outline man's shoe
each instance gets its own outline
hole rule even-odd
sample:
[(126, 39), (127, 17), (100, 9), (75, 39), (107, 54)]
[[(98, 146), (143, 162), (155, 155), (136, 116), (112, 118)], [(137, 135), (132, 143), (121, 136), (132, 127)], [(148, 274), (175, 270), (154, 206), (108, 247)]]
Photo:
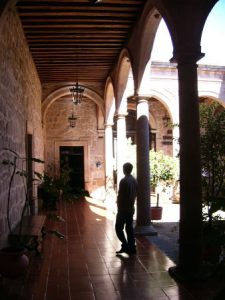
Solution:
[(130, 253), (129, 249), (125, 248), (122, 247), (119, 251), (116, 251), (116, 255), (117, 254), (125, 253), (130, 254)]
[(130, 250), (129, 253), (131, 255), (135, 255), (137, 253), (136, 250), (137, 249), (132, 249), (134, 250)]
[(137, 247), (133, 246), (128, 248), (130, 249), (129, 252), (130, 255), (134, 255), (138, 252), (136, 252), (136, 248)]

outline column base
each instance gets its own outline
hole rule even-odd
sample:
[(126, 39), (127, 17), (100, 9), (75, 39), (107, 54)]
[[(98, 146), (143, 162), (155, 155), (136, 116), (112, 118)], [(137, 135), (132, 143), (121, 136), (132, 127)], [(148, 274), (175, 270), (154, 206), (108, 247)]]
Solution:
[(169, 268), (169, 270), (168, 271), (170, 276), (178, 282), (182, 283), (185, 282), (194, 282), (198, 281), (198, 282), (207, 280), (208, 279), (212, 276), (212, 272), (211, 272), (208, 270), (202, 268), (201, 270), (191, 271), (183, 270), (177, 266), (176, 266)]
[(152, 236), (154, 236), (158, 234), (154, 227), (151, 225), (148, 225), (144, 226), (136, 226), (134, 229), (134, 233), (137, 235)]

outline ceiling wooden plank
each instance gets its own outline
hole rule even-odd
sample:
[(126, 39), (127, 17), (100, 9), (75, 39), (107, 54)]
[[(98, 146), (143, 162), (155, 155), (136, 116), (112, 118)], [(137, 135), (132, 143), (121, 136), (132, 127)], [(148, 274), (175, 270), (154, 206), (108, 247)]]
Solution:
[(17, 8), (28, 44), (40, 77), (41, 83), (46, 84), (56, 82), (74, 81), (75, 74), (81, 78), (83, 82), (87, 84), (91, 83), (103, 86), (107, 76), (113, 68), (114, 64), (117, 60), (120, 52), (126, 43), (144, 6), (146, 0), (104, 0), (97, 4), (92, 3), (88, 0), (42, 0), (38, 1), (34, 0), (17, 1)]

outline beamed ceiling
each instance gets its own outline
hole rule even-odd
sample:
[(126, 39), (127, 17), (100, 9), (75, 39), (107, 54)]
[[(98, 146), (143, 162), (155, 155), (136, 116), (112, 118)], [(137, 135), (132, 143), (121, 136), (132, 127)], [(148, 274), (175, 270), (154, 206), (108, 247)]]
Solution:
[(126, 43), (145, 4), (146, 0), (103, 0), (98, 3), (88, 0), (53, 0), (49, 1), (43, 0), (26, 0), (17, 2), (17, 8), (28, 44), (38, 71), (42, 84), (54, 84), (78, 81), (87, 86), (97, 84), (104, 85), (105, 80), (117, 61), (120, 51)]

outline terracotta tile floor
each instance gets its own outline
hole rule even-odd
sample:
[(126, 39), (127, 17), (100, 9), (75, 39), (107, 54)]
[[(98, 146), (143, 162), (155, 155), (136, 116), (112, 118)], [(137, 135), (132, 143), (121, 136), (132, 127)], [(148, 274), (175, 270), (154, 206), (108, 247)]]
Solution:
[(209, 290), (199, 284), (185, 285), (177, 284), (169, 275), (167, 271), (169, 267), (175, 265), (172, 261), (145, 238), (141, 237), (137, 238), (137, 256), (130, 256), (126, 255), (115, 256), (115, 251), (121, 247), (114, 231), (114, 215), (100, 206), (93, 203), (89, 203), (84, 200), (72, 204), (60, 202), (57, 214), (64, 218), (65, 222), (48, 219), (46, 225), (47, 229), (56, 229), (65, 235), (65, 239), (59, 239), (52, 235), (47, 235), (42, 244), (42, 256), (31, 256), (29, 270), (25, 277), (18, 279), (11, 280), (3, 278), (0, 281), (0, 300), (7, 300), (89, 300), (93, 299), (106, 300), (123, 299), (132, 300), (136, 299), (163, 300), (189, 300), (193, 299), (202, 300), (212, 299)]

